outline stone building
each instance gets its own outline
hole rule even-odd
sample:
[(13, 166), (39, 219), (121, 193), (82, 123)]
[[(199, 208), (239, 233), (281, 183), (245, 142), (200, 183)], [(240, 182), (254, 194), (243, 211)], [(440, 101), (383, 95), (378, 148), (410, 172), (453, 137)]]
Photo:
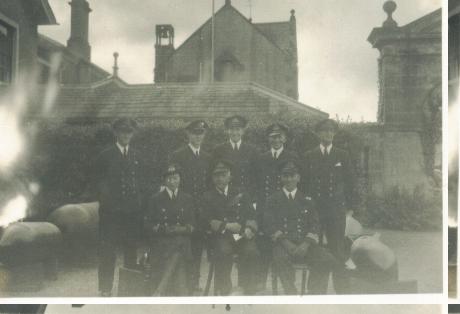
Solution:
[(39, 84), (47, 82), (53, 55), (59, 55), (61, 59), (58, 74), (58, 79), (61, 84), (74, 84), (89, 83), (102, 80), (111, 75), (91, 62), (88, 38), (88, 22), (90, 9), (87, 0), (74, 0), (70, 1), (71, 9), (71, 34), (66, 46), (57, 42), (46, 36), (39, 34), (37, 26), (46, 25), (53, 25), (57, 24), (55, 17), (47, 0), (1, 0), (0, 5), (0, 83), (7, 84), (15, 82), (21, 75), (28, 76), (37, 69), (39, 76)]
[(233, 7), (230, 0), (226, 0), (224, 6), (216, 12), (214, 20), (214, 61), (211, 55), (212, 47), (212, 20), (208, 20), (177, 48), (174, 47), (174, 29), (172, 25), (157, 25), (156, 29), (155, 60), (155, 83), (172, 82), (209, 82), (213, 79), (211, 72), (214, 71), (214, 80), (220, 82), (254, 82), (298, 100), (298, 82), (296, 25), (295, 10), (291, 11), (290, 19), (284, 22), (262, 23), (254, 23)]
[[(231, 1), (227, 0), (224, 6), (215, 13), (215, 81), (211, 80), (211, 18), (207, 21), (178, 47), (174, 48), (174, 28), (170, 25), (156, 25), (155, 84), (126, 84), (118, 75), (118, 68), (115, 61), (113, 76), (97, 80), (89, 79), (82, 84), (63, 85), (57, 99), (57, 105), (51, 116), (74, 121), (84, 121), (129, 116), (134, 118), (190, 120), (196, 118), (204, 118), (219, 121), (228, 115), (238, 113), (261, 118), (274, 117), (289, 112), (295, 115), (311, 118), (312, 123), (328, 117), (327, 113), (298, 102), (298, 89), (296, 23), (294, 9), (288, 21), (271, 23), (253, 23), (239, 12), (231, 5)], [(89, 62), (89, 43), (87, 45), (88, 9), (86, 0), (72, 0), (72, 29), (81, 27), (81, 31), (73, 31), (67, 47), (64, 56), (69, 58), (63, 71), (65, 83), (76, 83), (79, 71), (75, 71), (73, 56), (80, 55), (79, 63)], [(48, 38), (42, 37), (43, 47), (60, 48), (59, 44)], [(97, 74), (101, 73), (95, 65), (91, 70)], [(75, 12), (85, 17), (77, 19)], [(70, 67), (70, 71), (66, 73), (66, 67)]]
[(0, 3), (0, 85), (9, 84), (19, 79), (21, 74), (29, 70), (38, 66), (37, 52), (38, 42), (38, 25), (52, 25), (56, 24), (56, 19), (47, 1), (37, 0), (2, 0)]
[(387, 1), (384, 5), (384, 10), (388, 16), (381, 26), (373, 29), (367, 40), (380, 52), (378, 63), (379, 100), (377, 118), (378, 123), (369, 127), (366, 131), (368, 139), (367, 167), (369, 174), (369, 183), (375, 193), (382, 194), (386, 190), (395, 186), (405, 187), (410, 190), (419, 185), (428, 185), (436, 170), (441, 168), (441, 118), (442, 53), (441, 8), (401, 27), (391, 16), (397, 7), (395, 1)]

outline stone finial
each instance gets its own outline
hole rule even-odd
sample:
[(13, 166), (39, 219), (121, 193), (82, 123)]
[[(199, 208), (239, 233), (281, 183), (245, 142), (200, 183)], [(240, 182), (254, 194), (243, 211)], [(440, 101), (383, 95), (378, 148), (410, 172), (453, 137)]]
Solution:
[(118, 69), (119, 71), (118, 62), (119, 53), (118, 52), (114, 52), (113, 55), (114, 59), (113, 74), (114, 77), (118, 77)]
[(293, 9), (292, 8), (290, 12), (291, 14), (290, 19), (291, 21), (295, 21), (295, 10)]
[(397, 22), (393, 19), (392, 15), (396, 9), (397, 8), (397, 4), (393, 1), (391, 0), (389, 0), (385, 2), (383, 6), (383, 10), (387, 13), (387, 20), (383, 22), (383, 27), (396, 27), (398, 26)]
[(225, 0), (225, 5), (231, 5), (231, 0)]

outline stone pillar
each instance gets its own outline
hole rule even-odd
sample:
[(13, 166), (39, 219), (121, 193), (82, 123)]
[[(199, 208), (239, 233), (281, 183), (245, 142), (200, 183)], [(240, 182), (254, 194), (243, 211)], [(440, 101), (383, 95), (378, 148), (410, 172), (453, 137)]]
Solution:
[(381, 143), (380, 149), (383, 153), (379, 161), (382, 171), (381, 182), (384, 191), (397, 186), (404, 187), (411, 191), (418, 185), (426, 186), (429, 182), (424, 132), (430, 125), (431, 121), (427, 121), (425, 106), (431, 96), (433, 89), (440, 84), (442, 75), (441, 66), (441, 11), (436, 11), (404, 26), (399, 26), (392, 16), (397, 7), (395, 1), (386, 1), (383, 8), (387, 16), (381, 27), (374, 28), (369, 36), (368, 40), (380, 53), (378, 64), (379, 97), (378, 122), (382, 124)]

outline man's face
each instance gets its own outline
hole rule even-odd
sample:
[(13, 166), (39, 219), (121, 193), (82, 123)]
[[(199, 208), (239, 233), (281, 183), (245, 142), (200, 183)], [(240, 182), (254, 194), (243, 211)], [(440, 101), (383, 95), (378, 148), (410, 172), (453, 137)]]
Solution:
[(284, 134), (276, 134), (269, 136), (269, 138), (268, 139), (270, 147), (276, 150), (280, 149), (285, 143), (286, 142), (286, 138)]
[(180, 183), (180, 176), (177, 172), (176, 174), (168, 175), (166, 178), (165, 182), (165, 186), (169, 188), (172, 191), (174, 191), (179, 187)]
[(335, 131), (331, 128), (326, 128), (324, 129), (323, 129), (318, 132), (318, 136), (320, 140), (321, 143), (327, 145), (331, 144), (335, 135)]
[(120, 130), (116, 132), (117, 143), (118, 142), (122, 147), (129, 145), (130, 142), (133, 136), (134, 132), (125, 130)]
[(233, 127), (228, 129), (227, 128), (227, 133), (232, 142), (236, 143), (239, 142), (244, 134), (244, 129), (240, 127)]
[(283, 173), (281, 176), (281, 182), (283, 186), (286, 190), (291, 191), (295, 189), (300, 180), (300, 175), (296, 173), (291, 173), (293, 174), (287, 173)]
[(203, 141), (205, 136), (205, 132), (201, 133), (191, 132), (187, 132), (189, 143), (193, 146), (197, 148), (199, 148), (201, 145)]
[(218, 172), (213, 174), (213, 177), (212, 175), (214, 185), (220, 190), (222, 190), (230, 183), (231, 179), (231, 172), (229, 171), (221, 171), (223, 172)]

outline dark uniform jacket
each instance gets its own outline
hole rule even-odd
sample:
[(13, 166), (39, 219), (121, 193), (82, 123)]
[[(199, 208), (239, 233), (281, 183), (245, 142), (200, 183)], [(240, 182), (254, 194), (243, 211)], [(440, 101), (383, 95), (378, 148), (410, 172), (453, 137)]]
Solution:
[(232, 180), (231, 185), (246, 190), (250, 195), (255, 197), (257, 183), (256, 182), (256, 175), (257, 173), (256, 168), (258, 160), (258, 153), (254, 146), (242, 141), (238, 150), (234, 150), (229, 140), (225, 141), (227, 142), (222, 143), (215, 147), (213, 154), (213, 159), (225, 159), (233, 163), (232, 174)]
[(211, 155), (200, 148), (200, 153), (198, 158), (187, 144), (170, 155), (170, 163), (177, 163), (181, 168), (181, 190), (194, 197), (199, 198), (206, 191), (209, 180), (209, 170), (211, 159)]
[(333, 214), (337, 211), (343, 211), (349, 208), (353, 208), (353, 185), (354, 181), (352, 168), (349, 157), (347, 152), (334, 146), (333, 145), (328, 156), (323, 156), (319, 146), (318, 147), (306, 153), (304, 158), (305, 166), (303, 177), (304, 185), (307, 195), (311, 196), (317, 203), (319, 213), (323, 218)]
[(258, 166), (259, 201), (260, 205), (264, 206), (265, 202), (270, 195), (277, 191), (281, 190), (280, 167), (284, 162), (288, 160), (298, 162), (298, 155), (294, 152), (286, 149), (286, 146), (280, 155), (279, 155), (277, 159), (273, 158), (271, 150), (269, 150), (260, 155)]
[(264, 218), (264, 227), (268, 235), (272, 235), (278, 231), (283, 232), (283, 237), (295, 243), (299, 244), (308, 239), (316, 241), (318, 240), (319, 225), (317, 213), (314, 201), (299, 190), (297, 190), (295, 198), (291, 200), (287, 197), (283, 190), (275, 192), (268, 200)]
[[(157, 193), (149, 199), (147, 209), (145, 213), (145, 223), (146, 233), (150, 235), (152, 244), (159, 250), (166, 251), (173, 251), (182, 250), (185, 255), (190, 258), (190, 237), (192, 230), (196, 225), (194, 212), (195, 202), (191, 196), (179, 190), (175, 199), (171, 199), (166, 189)], [(176, 226), (185, 228), (187, 230), (175, 231), (171, 228)], [(157, 226), (157, 231), (152, 230)]]
[[(226, 195), (220, 193), (215, 187), (208, 191), (203, 196), (203, 208), (206, 222), (209, 230), (211, 229), (210, 224), (211, 220), (217, 220), (223, 222), (222, 229), (223, 229), (225, 223), (239, 223), (242, 227), (240, 233), (243, 233), (246, 226), (250, 227), (253, 231), (257, 231), (257, 226), (255, 223), (255, 211), (251, 201), (250, 197), (239, 189), (228, 187), (227, 197)], [(218, 233), (224, 230), (212, 230)]]
[(129, 146), (127, 157), (124, 157), (115, 143), (99, 154), (94, 164), (93, 174), (95, 179), (97, 198), (100, 204), (99, 210), (100, 214), (112, 212), (119, 213), (139, 213), (142, 209), (143, 189), (146, 184), (144, 176), (144, 171), (139, 154), (132, 146)]

